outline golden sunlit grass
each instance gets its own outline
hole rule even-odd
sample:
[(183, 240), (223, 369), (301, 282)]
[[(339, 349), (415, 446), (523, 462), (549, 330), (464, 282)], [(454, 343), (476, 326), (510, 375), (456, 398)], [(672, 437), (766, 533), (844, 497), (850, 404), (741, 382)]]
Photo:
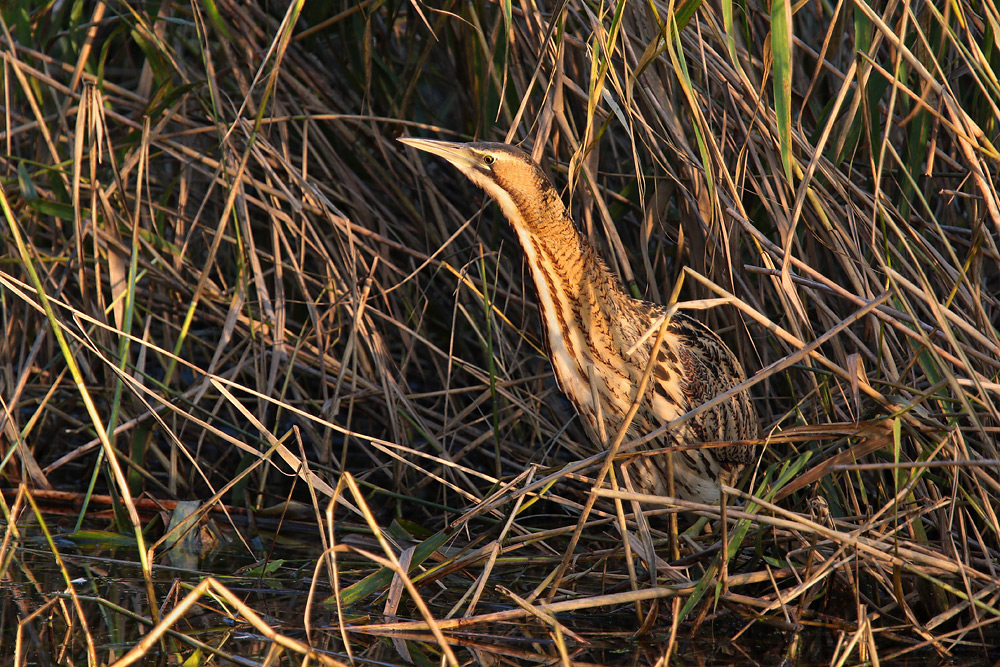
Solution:
[[(667, 665), (681, 640), (712, 627), (740, 653), (742, 636), (763, 626), (784, 634), (775, 654), (796, 661), (815, 631), (831, 638), (829, 664), (880, 663), (917, 650), (980, 655), (998, 639), (1000, 554), (1000, 378), (1000, 194), (1000, 12), (994, 3), (705, 3), (425, 4), (405, 2), (274, 6), (264, 3), (127, 4), (10, 3), (0, 12), (4, 61), (0, 297), (0, 475), (2, 479), (2, 655), (5, 663), (131, 661), (159, 655), (341, 664), (359, 656), (387, 661), (598, 660), (589, 647), (613, 637), (652, 636), (654, 660)], [(400, 134), (513, 141), (534, 152), (558, 185), (575, 218), (636, 295), (665, 303), (680, 280), (680, 305), (719, 330), (747, 368), (765, 432), (760, 461), (732, 493), (723, 532), (720, 508), (629, 493), (626, 479), (606, 483), (575, 547), (571, 538), (604, 456), (590, 456), (578, 421), (552, 380), (520, 251), (497, 210), (445, 165), (393, 141)], [(210, 555), (216, 539), (258, 564), (250, 578), (301, 593), (278, 615), (265, 591), (245, 592)], [(126, 586), (110, 568), (111, 554), (134, 569)], [(290, 545), (299, 561), (273, 559), (273, 545)], [(680, 535), (662, 518), (680, 509)], [(79, 550), (97, 540), (103, 562)], [(626, 441), (623, 457), (647, 455)]]

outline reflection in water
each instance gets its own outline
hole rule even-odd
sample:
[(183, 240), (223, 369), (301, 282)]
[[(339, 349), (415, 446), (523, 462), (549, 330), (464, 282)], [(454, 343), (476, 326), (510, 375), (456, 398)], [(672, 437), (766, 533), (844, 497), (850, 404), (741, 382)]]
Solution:
[[(658, 627), (642, 637), (635, 637), (636, 616), (632, 607), (623, 606), (600, 612), (559, 614), (557, 620), (564, 631), (560, 639), (543, 620), (475, 626), (447, 633), (453, 651), (463, 664), (558, 664), (565, 658), (575, 665), (656, 665), (670, 647), (669, 626)], [(318, 549), (306, 543), (274, 548), (267, 559), (255, 561), (241, 548), (220, 548), (201, 557), (200, 570), (159, 565), (153, 569), (158, 604), (167, 609), (210, 574), (265, 619), (268, 626), (282, 635), (306, 642), (304, 615)], [(679, 628), (669, 664), (716, 666), (777, 665), (828, 665), (852, 633), (808, 625), (796, 633), (753, 622), (722, 606), (696, 628), (686, 624)], [(72, 579), (100, 660), (112, 661), (141, 640), (149, 628), (126, 613), (147, 608), (145, 585), (132, 548), (116, 548), (100, 544), (81, 545), (79, 536), (58, 540), (62, 558)], [(381, 598), (344, 610), (353, 657), (363, 664), (439, 664), (439, 646), (431, 633), (400, 633), (389, 637), (366, 632), (364, 625), (420, 617), (404, 596), (398, 619), (381, 617)], [(232, 620), (218, 603), (205, 596), (173, 627), (191, 642), (175, 641), (171, 646), (185, 660), (195, 649), (190, 642), (201, 644), (203, 653), (218, 651), (222, 657), (262, 660), (274, 644), (241, 618)], [(2, 603), (4, 618), (22, 618), (57, 598), (65, 598), (66, 582), (50, 552), (21, 547), (14, 552), (17, 566), (9, 568)], [(86, 661), (86, 643), (80, 639), (78, 628), (67, 633), (62, 614), (42, 613), (22, 625), (22, 657), (41, 664), (52, 663), (56, 655), (82, 663)], [(340, 661), (348, 661), (334, 606), (320, 603), (332, 594), (328, 580), (318, 582), (310, 617), (308, 641), (314, 649)], [(891, 659), (906, 646), (904, 636), (880, 648), (881, 665), (988, 665), (998, 657), (977, 652), (945, 659), (927, 648)], [(12, 664), (18, 624), (4, 623), (0, 640), (2, 664)], [(449, 608), (429, 598), (435, 618), (444, 618)], [(494, 601), (479, 606), (483, 612), (508, 608)]]

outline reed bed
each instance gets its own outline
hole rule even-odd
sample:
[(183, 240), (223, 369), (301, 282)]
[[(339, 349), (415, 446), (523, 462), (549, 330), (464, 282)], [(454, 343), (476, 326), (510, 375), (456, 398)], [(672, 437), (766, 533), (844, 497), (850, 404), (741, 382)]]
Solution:
[[(995, 660), (1000, 608), (1000, 411), (1000, 195), (1000, 11), (995, 3), (800, 2), (559, 3), (236, 3), (10, 3), (0, 11), (3, 64), (0, 391), (2, 649), (4, 663), (130, 664), (138, 660), (223, 657), (241, 664), (345, 664), (356, 658), (400, 662), (602, 662), (626, 644), (639, 662), (669, 664), (699, 636), (723, 641), (734, 658), (805, 664), (890, 664), (913, 653)], [(601, 466), (545, 360), (534, 300), (517, 244), (495, 206), (441, 162), (394, 142), (401, 135), (517, 141), (541, 159), (579, 223), (635, 295), (689, 309), (721, 333), (747, 368), (764, 427), (759, 458), (719, 508), (593, 485)], [(258, 565), (240, 574), (214, 556), (221, 545)], [(112, 554), (134, 573), (125, 586), (109, 571)], [(592, 492), (602, 497), (589, 515), (580, 512)], [(763, 631), (768, 653), (746, 648)], [(811, 653), (818, 632), (827, 648), (819, 659)]]

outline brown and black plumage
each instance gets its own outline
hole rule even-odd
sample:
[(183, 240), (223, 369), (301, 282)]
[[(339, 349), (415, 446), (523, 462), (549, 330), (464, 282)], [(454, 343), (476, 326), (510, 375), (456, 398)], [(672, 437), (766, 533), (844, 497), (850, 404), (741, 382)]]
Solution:
[[(633, 401), (653, 348), (655, 333), (667, 312), (664, 306), (630, 297), (591, 244), (577, 229), (553, 186), (537, 164), (521, 150), (503, 143), (456, 143), (404, 137), (402, 143), (443, 157), (496, 200), (519, 238), (535, 285), (550, 359), (559, 385), (580, 415), (591, 439), (602, 449), (613, 439)], [(651, 432), (744, 381), (744, 370), (730, 349), (703, 323), (677, 312), (670, 319), (645, 392), (627, 435), (632, 439)], [(688, 420), (649, 447), (716, 441), (752, 440), (758, 436), (759, 419), (749, 395), (744, 391)], [(675, 491), (682, 498), (710, 503), (719, 501), (719, 474), (752, 460), (753, 450), (748, 444), (720, 448), (687, 450), (672, 454)], [(641, 493), (667, 494), (667, 456), (640, 457), (631, 476)]]

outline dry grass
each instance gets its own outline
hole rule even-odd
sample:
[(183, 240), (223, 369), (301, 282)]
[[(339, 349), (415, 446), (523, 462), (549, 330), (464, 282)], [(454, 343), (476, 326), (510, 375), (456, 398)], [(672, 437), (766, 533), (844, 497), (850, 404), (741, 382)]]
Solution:
[[(821, 626), (835, 639), (829, 664), (878, 663), (927, 646), (943, 655), (992, 645), (1000, 612), (1000, 411), (1000, 194), (1000, 12), (994, 3), (753, 3), (489, 5), (387, 2), (287, 8), (226, 2), (185, 5), (10, 3), (3, 11), (3, 264), (0, 268), (0, 399), (4, 533), (0, 554), (3, 601), (3, 660), (113, 662), (140, 638), (120, 625), (134, 613), (153, 623), (180, 609), (143, 648), (190, 655), (193, 639), (173, 627), (209, 592), (219, 612), (229, 589), (213, 579), (186, 599), (164, 586), (161, 567), (186, 549), (174, 544), (218, 525), (258, 558), (269, 556), (256, 537), (267, 514), (319, 524), (323, 555), (309, 554), (305, 642), (271, 633), (257, 649), (230, 650), (213, 636), (196, 650), (218, 653), (333, 650), (341, 662), (391, 633), (394, 659), (479, 660), (485, 648), (475, 638), (507, 622), (565, 665), (609, 629), (592, 626), (588, 614), (610, 614), (617, 631), (658, 633), (657, 657), (667, 664), (680, 639), (717, 618), (735, 640), (761, 622), (785, 632), (784, 656), (801, 658), (803, 628)], [(574, 552), (567, 547), (602, 457), (586, 458), (585, 436), (551, 378), (519, 249), (497, 210), (444, 165), (394, 142), (401, 133), (517, 141), (542, 158), (579, 222), (635, 293), (663, 302), (681, 280), (681, 300), (722, 333), (748, 369), (767, 435), (758, 465), (733, 493), (723, 551), (718, 508), (644, 497), (642, 507), (658, 515), (681, 508), (690, 529), (673, 536), (660, 518), (647, 530), (634, 522), (635, 495), (609, 489), (592, 515)], [(127, 555), (144, 573), (127, 612), (89, 575), (74, 547), (94, 523), (126, 536)], [(45, 562), (62, 578), (47, 589), (31, 571)], [(61, 526), (50, 527), (57, 498), (75, 503)], [(309, 628), (323, 608), (333, 631)]]

